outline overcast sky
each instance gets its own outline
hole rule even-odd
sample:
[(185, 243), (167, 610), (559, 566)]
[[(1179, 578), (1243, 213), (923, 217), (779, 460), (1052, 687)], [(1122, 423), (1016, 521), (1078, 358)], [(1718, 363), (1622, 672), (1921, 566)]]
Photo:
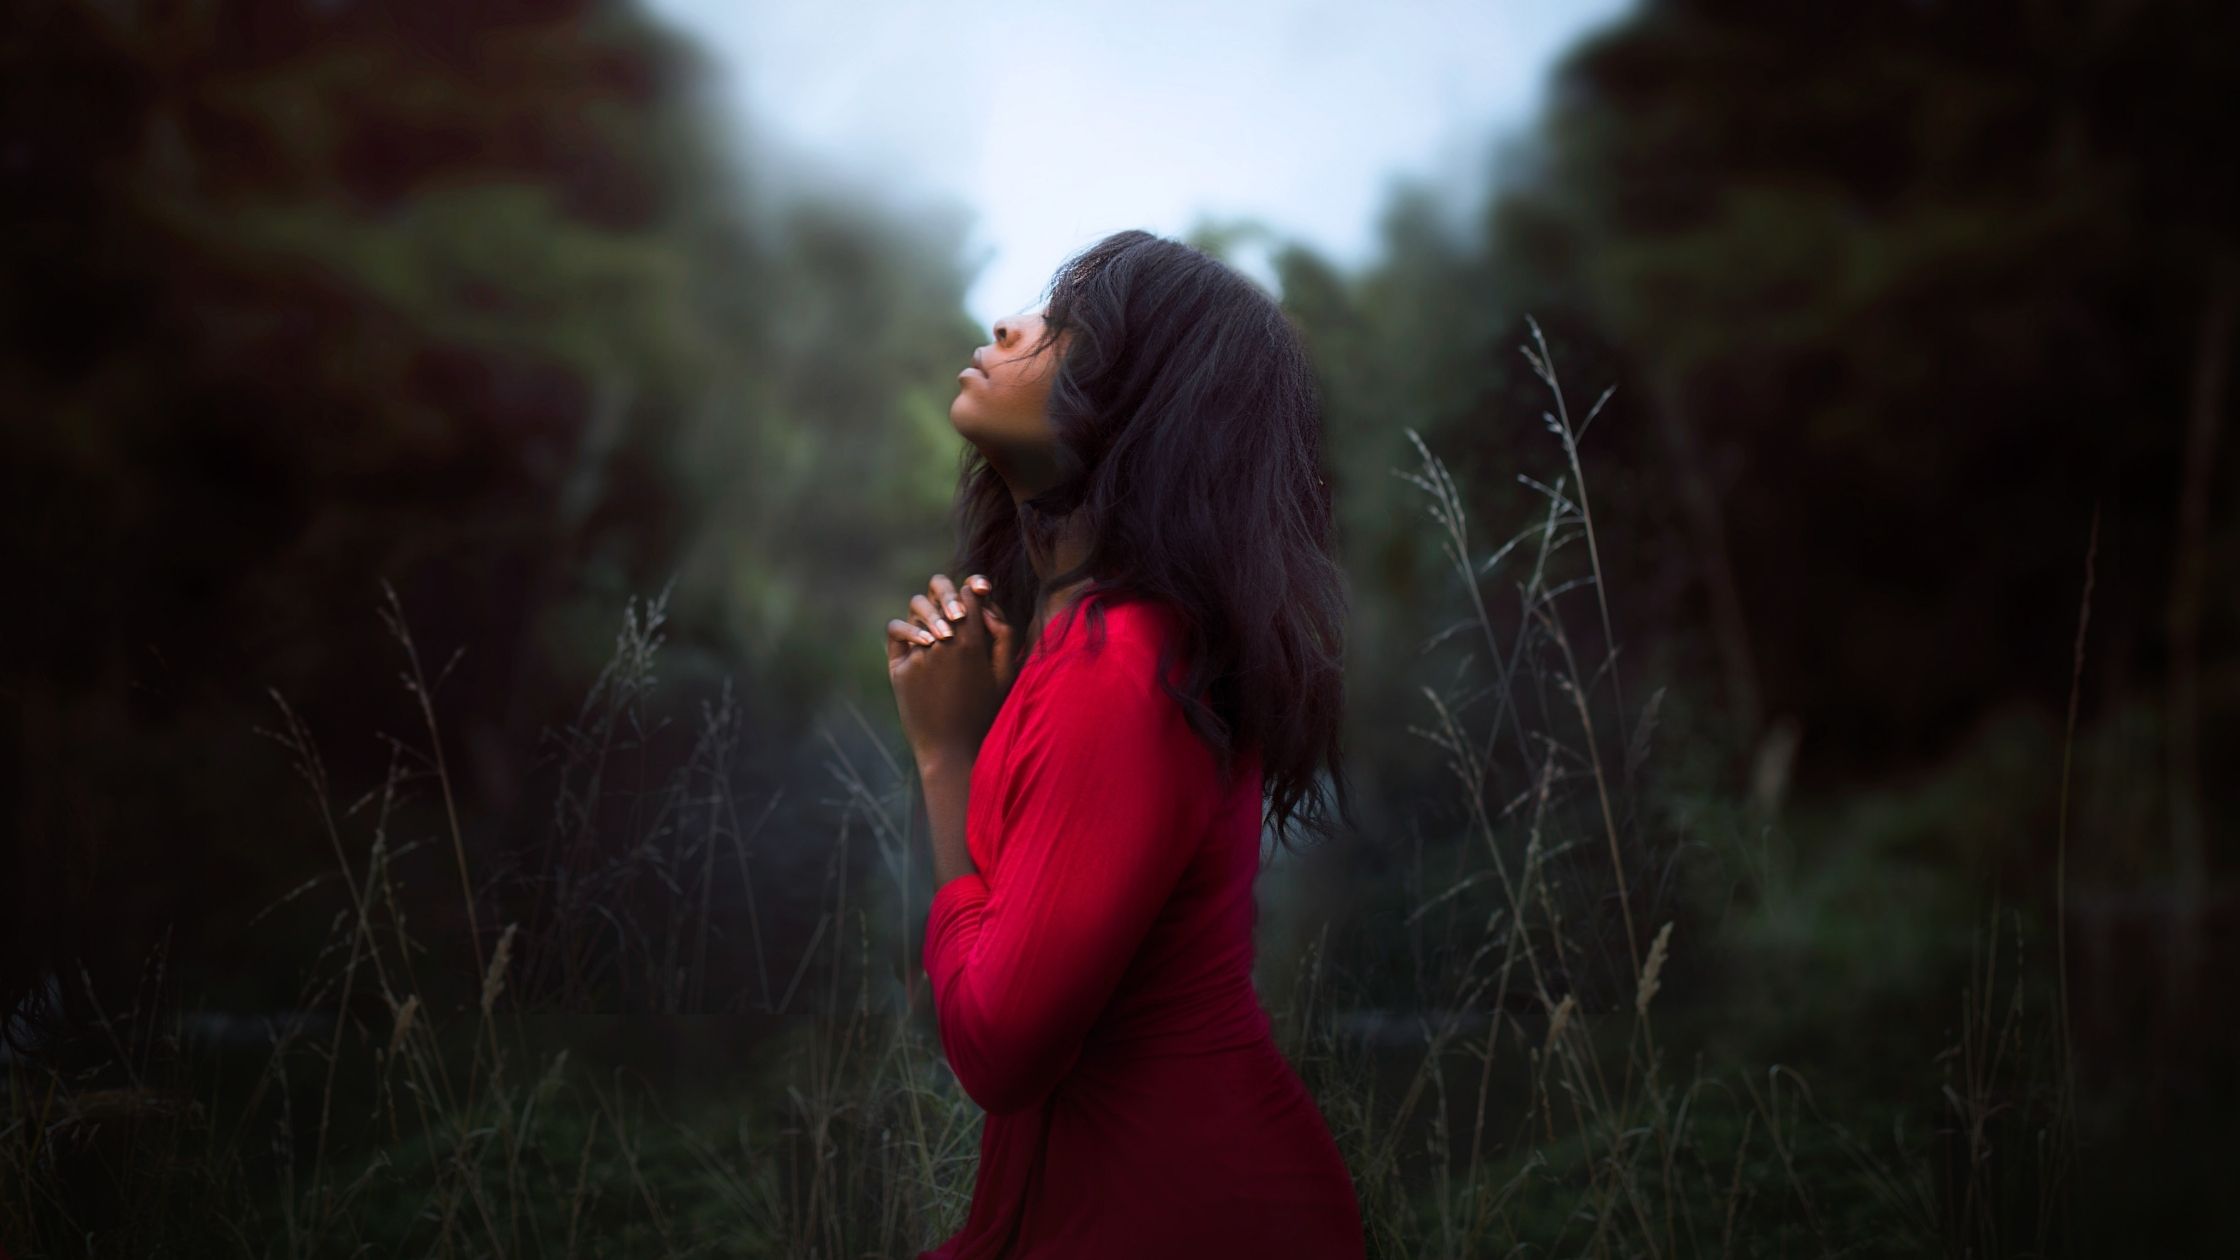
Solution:
[[(1530, 120), (1549, 64), (1582, 34), (1630, 8), (1626, 0), (1396, 0), (1350, 4), (1265, 0), (1073, 0), (967, 4), (941, 0), (860, 0), (844, 6), (794, 0), (649, 0), (651, 7), (702, 39), (730, 73), (729, 90), (757, 131), (905, 204), (947, 198), (969, 211), (968, 257), (979, 264), (966, 306), (983, 323), (1033, 304), (1053, 269), (1071, 252), (1126, 226), (1179, 237), (1202, 215), (1257, 218), (1350, 266), (1371, 256), (1387, 180), (1399, 174), (1452, 186), (1459, 207), (1478, 197), (1491, 138)], [(1239, 262), (1273, 286), (1256, 256)]]

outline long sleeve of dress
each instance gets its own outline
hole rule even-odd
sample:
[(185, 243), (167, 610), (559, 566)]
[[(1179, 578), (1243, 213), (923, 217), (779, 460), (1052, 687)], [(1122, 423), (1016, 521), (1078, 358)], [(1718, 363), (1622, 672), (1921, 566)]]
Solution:
[(978, 817), (1002, 831), (981, 846), (996, 854), (992, 869), (951, 879), (936, 891), (928, 921), (925, 954), (944, 1051), (966, 1094), (992, 1115), (1022, 1110), (1041, 1102), (1077, 1061), (1086, 1034), (1108, 1002), (1186, 867), (1199, 836), (1197, 766), (1182, 754), (1199, 743), (1138, 646), (1115, 636), (1099, 654), (1066, 653), (1050, 661), (1028, 696), (1005, 756), (1006, 773), (990, 781), (1000, 800)]

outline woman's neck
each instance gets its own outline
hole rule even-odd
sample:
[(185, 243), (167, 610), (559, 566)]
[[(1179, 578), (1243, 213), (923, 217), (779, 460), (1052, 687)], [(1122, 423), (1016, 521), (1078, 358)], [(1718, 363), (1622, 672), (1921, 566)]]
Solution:
[[(1079, 517), (1069, 519), (1055, 546), (1052, 559), (1046, 564), (1038, 558), (1033, 559), (1038, 580), (1047, 581), (1054, 575), (1067, 572), (1083, 563), (1088, 555), (1088, 541), (1077, 526)], [(1046, 592), (1037, 613), (1033, 630), (1033, 640), (1038, 641), (1044, 627), (1073, 602), (1083, 587), (1090, 584), (1092, 577), (1081, 577), (1065, 586)]]
[[(1077, 511), (1062, 525), (1048, 562), (1028, 548), (1030, 563), (1039, 583), (1079, 566), (1087, 558), (1089, 547), (1081, 516)], [(1065, 609), (1092, 578), (1080, 578), (1059, 589), (1045, 592), (1035, 612), (1028, 642), (1038, 642), (1043, 628), (1054, 617)], [(1024, 500), (1037, 493), (1033, 481), (1020, 476), (1012, 457), (989, 451), (986, 457), (1010, 487), (1017, 513), (1025, 514)]]

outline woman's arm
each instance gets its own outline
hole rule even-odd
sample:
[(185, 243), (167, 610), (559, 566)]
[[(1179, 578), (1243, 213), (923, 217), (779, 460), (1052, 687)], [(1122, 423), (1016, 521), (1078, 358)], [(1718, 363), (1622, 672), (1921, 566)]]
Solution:
[(1050, 664), (1012, 739), (1006, 797), (990, 815), (1004, 829), (992, 881), (971, 873), (939, 885), (928, 921), (925, 956), (946, 1056), (966, 1093), (991, 1114), (1015, 1111), (1039, 1103), (1077, 1060), (1086, 1033), (1104, 1008), (1195, 850), (1201, 831), (1198, 738), (1155, 681), (1149, 656), (1116, 635), (1094, 656), (1071, 653)]
[(958, 877), (977, 873), (966, 843), (969, 789), (974, 762), (972, 757), (927, 754), (918, 760), (919, 778), (927, 809), (934, 882), (937, 891)]

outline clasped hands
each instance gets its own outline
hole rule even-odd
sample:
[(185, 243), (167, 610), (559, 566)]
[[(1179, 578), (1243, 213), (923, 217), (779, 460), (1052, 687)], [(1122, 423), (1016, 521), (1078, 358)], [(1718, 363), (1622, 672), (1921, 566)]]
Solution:
[(984, 574), (968, 577), (961, 587), (944, 574), (934, 574), (923, 593), (911, 597), (909, 616), (887, 622), (886, 644), (889, 673), (906, 739), (920, 765), (953, 758), (969, 766), (999, 709), (1016, 673), (1017, 629), (1006, 621), (999, 606), (984, 598), (993, 588)]

